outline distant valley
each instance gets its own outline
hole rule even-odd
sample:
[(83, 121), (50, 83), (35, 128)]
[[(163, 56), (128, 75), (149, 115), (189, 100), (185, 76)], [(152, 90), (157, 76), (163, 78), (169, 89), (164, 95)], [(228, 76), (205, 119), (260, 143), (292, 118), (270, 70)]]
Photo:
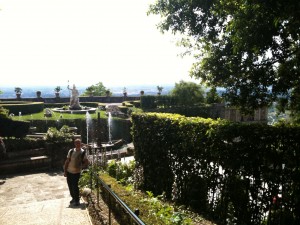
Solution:
[[(28, 87), (21, 87), (22, 89), (22, 97), (27, 98), (32, 98), (36, 97), (36, 91), (41, 91), (41, 96), (44, 98), (51, 98), (55, 96), (55, 92), (54, 89), (56, 86), (32, 86)], [(128, 96), (138, 96), (140, 95), (140, 91), (143, 90), (146, 96), (147, 95), (156, 95), (157, 93), (157, 86), (153, 85), (154, 86), (146, 85), (140, 85), (138, 86), (126, 86), (126, 91), (127, 89)], [(3, 93), (4, 94), (0, 94), (0, 98), (15, 98), (16, 96), (14, 89), (16, 87), (0, 87), (0, 89)], [(114, 87), (105, 87), (111, 90), (113, 96), (122, 96), (124, 87), (116, 86)], [(60, 96), (63, 97), (69, 97), (70, 93), (66, 85), (65, 87), (61, 86), (62, 90), (61, 92), (60, 90)], [(165, 86), (161, 85), (163, 88), (162, 94), (165, 95), (169, 93), (174, 87), (174, 85), (167, 85)], [(78, 86), (77, 89), (78, 89), (80, 94), (84, 93), (87, 87), (82, 87)]]

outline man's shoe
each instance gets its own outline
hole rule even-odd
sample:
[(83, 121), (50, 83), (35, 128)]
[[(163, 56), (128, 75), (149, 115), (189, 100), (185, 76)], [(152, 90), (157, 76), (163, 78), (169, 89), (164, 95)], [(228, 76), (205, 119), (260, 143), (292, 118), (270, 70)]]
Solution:
[(80, 204), (80, 202), (75, 202), (74, 204), (75, 206), (79, 206)]
[(74, 204), (75, 202), (75, 200), (73, 198), (70, 202), (70, 204)]

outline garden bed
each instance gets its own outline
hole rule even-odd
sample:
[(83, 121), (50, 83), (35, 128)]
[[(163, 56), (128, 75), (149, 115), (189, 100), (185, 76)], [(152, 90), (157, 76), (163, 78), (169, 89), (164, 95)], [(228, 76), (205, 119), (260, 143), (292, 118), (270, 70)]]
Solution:
[[(100, 195), (99, 200), (99, 205), (97, 202), (97, 196), (92, 192), (88, 197), (84, 197), (84, 199), (87, 203), (87, 207), (89, 215), (91, 219), (93, 225), (104, 225), (109, 224), (109, 209), (108, 207), (101, 197)], [(115, 219), (113, 214), (111, 214), (111, 224), (114, 225), (119, 225), (119, 224)]]

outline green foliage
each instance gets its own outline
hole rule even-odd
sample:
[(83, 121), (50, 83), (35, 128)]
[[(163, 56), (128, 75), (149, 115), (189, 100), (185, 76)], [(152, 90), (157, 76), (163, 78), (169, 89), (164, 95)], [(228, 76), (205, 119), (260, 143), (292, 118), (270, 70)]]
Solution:
[(152, 192), (148, 191), (146, 192), (148, 196), (149, 197), (142, 199), (143, 204), (144, 203), (148, 203), (151, 207), (149, 211), (149, 214), (155, 216), (157, 221), (161, 221), (164, 223), (162, 224), (171, 225), (186, 225), (193, 224), (191, 218), (188, 218), (188, 215), (181, 211), (176, 212), (173, 206), (169, 204), (165, 203), (164, 195), (159, 195), (155, 197)]
[(49, 127), (45, 137), (46, 142), (55, 143), (69, 142), (72, 141), (73, 133), (69, 132), (69, 127), (66, 125), (63, 125), (59, 131), (56, 127)]
[(122, 101), (122, 106), (131, 107), (133, 107), (133, 104), (132, 103), (128, 101), (124, 101), (123, 103)]
[(224, 87), (226, 90), (225, 97), (232, 105), (239, 106), (246, 110), (268, 105), (281, 94), (289, 98), (289, 92), (299, 88), (299, 77), (300, 69), (299, 65), (300, 57), (299, 51), (300, 47), (299, 12), (299, 0), (249, 1), (234, 1), (230, 0), (216, 1), (193, 1), (159, 0), (150, 6), (149, 13), (160, 14), (163, 20), (158, 26), (163, 31), (180, 32), (188, 37), (182, 39), (181, 43), (188, 51), (193, 53), (197, 61), (191, 69), (191, 76), (199, 78), (201, 82), (209, 86)]
[(108, 164), (107, 171), (109, 175), (115, 178), (121, 183), (123, 184), (123, 185), (132, 183), (133, 182), (133, 178), (132, 178), (135, 167), (135, 161), (133, 160), (128, 163), (122, 163), (121, 161), (111, 160)]
[(177, 97), (164, 95), (165, 96), (142, 96), (141, 99), (141, 105), (142, 111), (132, 110), (135, 112), (152, 112), (167, 113), (171, 113), (183, 115), (189, 117), (193, 117), (214, 118), (220, 118), (221, 116), (221, 111), (220, 109), (216, 109), (213, 105), (198, 105), (190, 106), (178, 105), (178, 101)]
[(12, 137), (21, 138), (25, 137), (28, 133), (30, 124), (26, 121), (15, 121), (9, 118), (6, 118), (0, 117), (0, 136), (5, 137)]
[(105, 96), (107, 91), (110, 91), (108, 90), (107, 90), (105, 86), (104, 86), (102, 82), (98, 82), (97, 84), (87, 87), (85, 91), (82, 95), (83, 96)]
[(174, 88), (171, 92), (171, 96), (175, 97), (177, 99), (177, 103), (178, 105), (187, 106), (193, 106), (202, 103), (204, 103), (204, 91), (201, 85), (191, 82), (180, 81), (179, 83), (175, 83), (175, 87)]
[[(19, 121), (20, 120), (25, 121), (32, 126), (37, 127), (36, 132), (42, 133), (46, 133), (49, 127), (55, 127), (59, 129), (64, 125), (71, 127), (78, 127), (77, 133), (81, 134), (83, 140), (85, 140), (87, 132), (86, 131), (86, 114), (81, 114), (59, 113), (53, 112), (52, 117), (44, 117), (44, 113), (40, 112), (27, 115), (22, 115), (22, 117), (15, 116), (11, 118), (15, 121)], [(131, 126), (131, 121), (127, 119), (117, 118), (113, 118), (112, 122), (113, 126), (111, 128), (112, 137), (115, 139), (122, 139), (129, 143), (132, 140), (130, 132)], [(97, 113), (90, 114), (92, 121), (92, 125), (94, 130), (96, 129), (98, 118), (98, 113), (100, 113), (101, 133), (101, 141), (108, 141), (108, 135), (107, 117), (104, 111), (97, 110)], [(94, 135), (97, 133), (92, 133), (90, 138), (96, 138)], [(26, 131), (28, 134), (28, 129)]]
[(217, 91), (216, 87), (212, 87), (206, 94), (206, 103), (208, 104), (217, 103), (221, 103), (222, 101), (222, 99), (217, 92)]
[(154, 96), (143, 96), (145, 95), (141, 96), (141, 108), (144, 109), (148, 109), (155, 108), (157, 107), (156, 102), (156, 97)]
[(8, 116), (9, 110), (4, 108), (1, 106), (0, 107), (0, 118), (8, 118)]
[(174, 114), (145, 113), (139, 114), (133, 113), (132, 118), (133, 125), (132, 129), (133, 141), (135, 148), (135, 159), (142, 177), (139, 181), (139, 187), (143, 190), (148, 190), (157, 195), (164, 192), (167, 199), (172, 199), (178, 203), (189, 206), (195, 210), (216, 220), (223, 224), (229, 219), (237, 224), (260, 224), (266, 212), (273, 206), (271, 199), (281, 193), (280, 185), (283, 185), (285, 197), (281, 199), (281, 203), (287, 211), (291, 212), (290, 217), (291, 225), (300, 223), (300, 218), (296, 213), (300, 208), (298, 195), (300, 188), (300, 183), (298, 179), (300, 175), (299, 165), (300, 157), (299, 151), (300, 127), (290, 124), (280, 123), (275, 126), (269, 126), (265, 124), (254, 123), (250, 124), (242, 123), (234, 123), (224, 120), (215, 120), (196, 117), (186, 117)]
[[(80, 189), (82, 189), (88, 187), (90, 188), (91, 186), (91, 182), (95, 184), (95, 179), (96, 171), (100, 171), (100, 170), (99, 166), (95, 165), (90, 165), (88, 169), (83, 170), (80, 177), (78, 185)], [(92, 187), (93, 190), (97, 187), (93, 186)]]
[(16, 94), (21, 94), (22, 92), (22, 88), (18, 87), (15, 87), (15, 90), (14, 90)]
[(42, 102), (23, 102), (19, 101), (21, 102), (1, 102), (0, 105), (1, 106), (8, 110), (9, 110), (9, 114), (19, 115), (19, 113), (20, 111), (22, 115), (30, 114), (40, 112), (42, 112), (44, 107), (44, 103)]
[[(191, 211), (184, 210), (182, 207), (178, 207), (164, 201), (163, 194), (155, 197), (152, 192), (147, 192), (147, 196), (145, 193), (138, 191), (134, 191), (130, 185), (124, 186), (118, 182), (113, 178), (109, 176), (105, 173), (101, 173), (100, 176), (107, 184), (111, 184), (111, 188), (125, 203), (129, 208), (134, 209), (139, 209), (140, 213), (140, 219), (146, 224), (160, 224), (177, 225), (186, 224), (184, 225), (193, 224), (213, 224), (209, 222), (205, 223), (204, 219), (198, 215), (193, 214)], [(104, 201), (108, 199), (106, 195), (104, 189), (100, 192), (104, 199)], [(113, 207), (114, 213), (119, 213), (115, 212), (123, 208), (118, 207)], [(120, 224), (128, 224), (124, 222)], [(124, 215), (123, 211), (121, 214)]]
[(175, 107), (161, 108), (154, 109), (144, 110), (148, 112), (167, 113), (170, 113), (183, 115), (189, 117), (194, 117), (213, 118), (219, 118), (220, 116), (220, 114), (214, 111), (212, 107), (210, 106), (198, 106), (186, 107), (188, 106), (182, 107), (184, 106), (179, 107), (173, 106)]
[(32, 149), (45, 148), (45, 141), (41, 139), (29, 138), (28, 137), (20, 138), (10, 137), (5, 139), (5, 145), (8, 150), (9, 148), (9, 152), (16, 152), (21, 151), (28, 150)]
[(86, 187), (89, 187), (91, 180), (91, 168), (89, 168), (89, 169), (83, 172), (80, 177), (78, 184), (79, 188), (82, 189)]
[(58, 93), (63, 89), (59, 86), (58, 86), (54, 88), (54, 90), (57, 94)]
[(291, 92), (291, 96), (290, 98), (288, 110), (289, 108), (291, 111), (291, 115), (294, 123), (300, 124), (300, 87), (295, 87)]
[(161, 95), (163, 88), (162, 86), (157, 86), (158, 95)]

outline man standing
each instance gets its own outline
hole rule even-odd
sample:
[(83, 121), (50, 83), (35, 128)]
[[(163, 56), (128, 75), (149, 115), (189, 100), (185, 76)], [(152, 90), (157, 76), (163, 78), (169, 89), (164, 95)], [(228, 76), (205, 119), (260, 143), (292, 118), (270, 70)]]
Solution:
[(67, 158), (64, 165), (64, 175), (67, 179), (67, 182), (70, 193), (72, 199), (69, 204), (73, 204), (78, 207), (80, 203), (79, 198), (79, 188), (78, 184), (82, 168), (84, 168), (88, 166), (88, 160), (84, 150), (81, 147), (81, 140), (79, 139), (74, 140), (75, 148), (70, 149), (68, 153)]

